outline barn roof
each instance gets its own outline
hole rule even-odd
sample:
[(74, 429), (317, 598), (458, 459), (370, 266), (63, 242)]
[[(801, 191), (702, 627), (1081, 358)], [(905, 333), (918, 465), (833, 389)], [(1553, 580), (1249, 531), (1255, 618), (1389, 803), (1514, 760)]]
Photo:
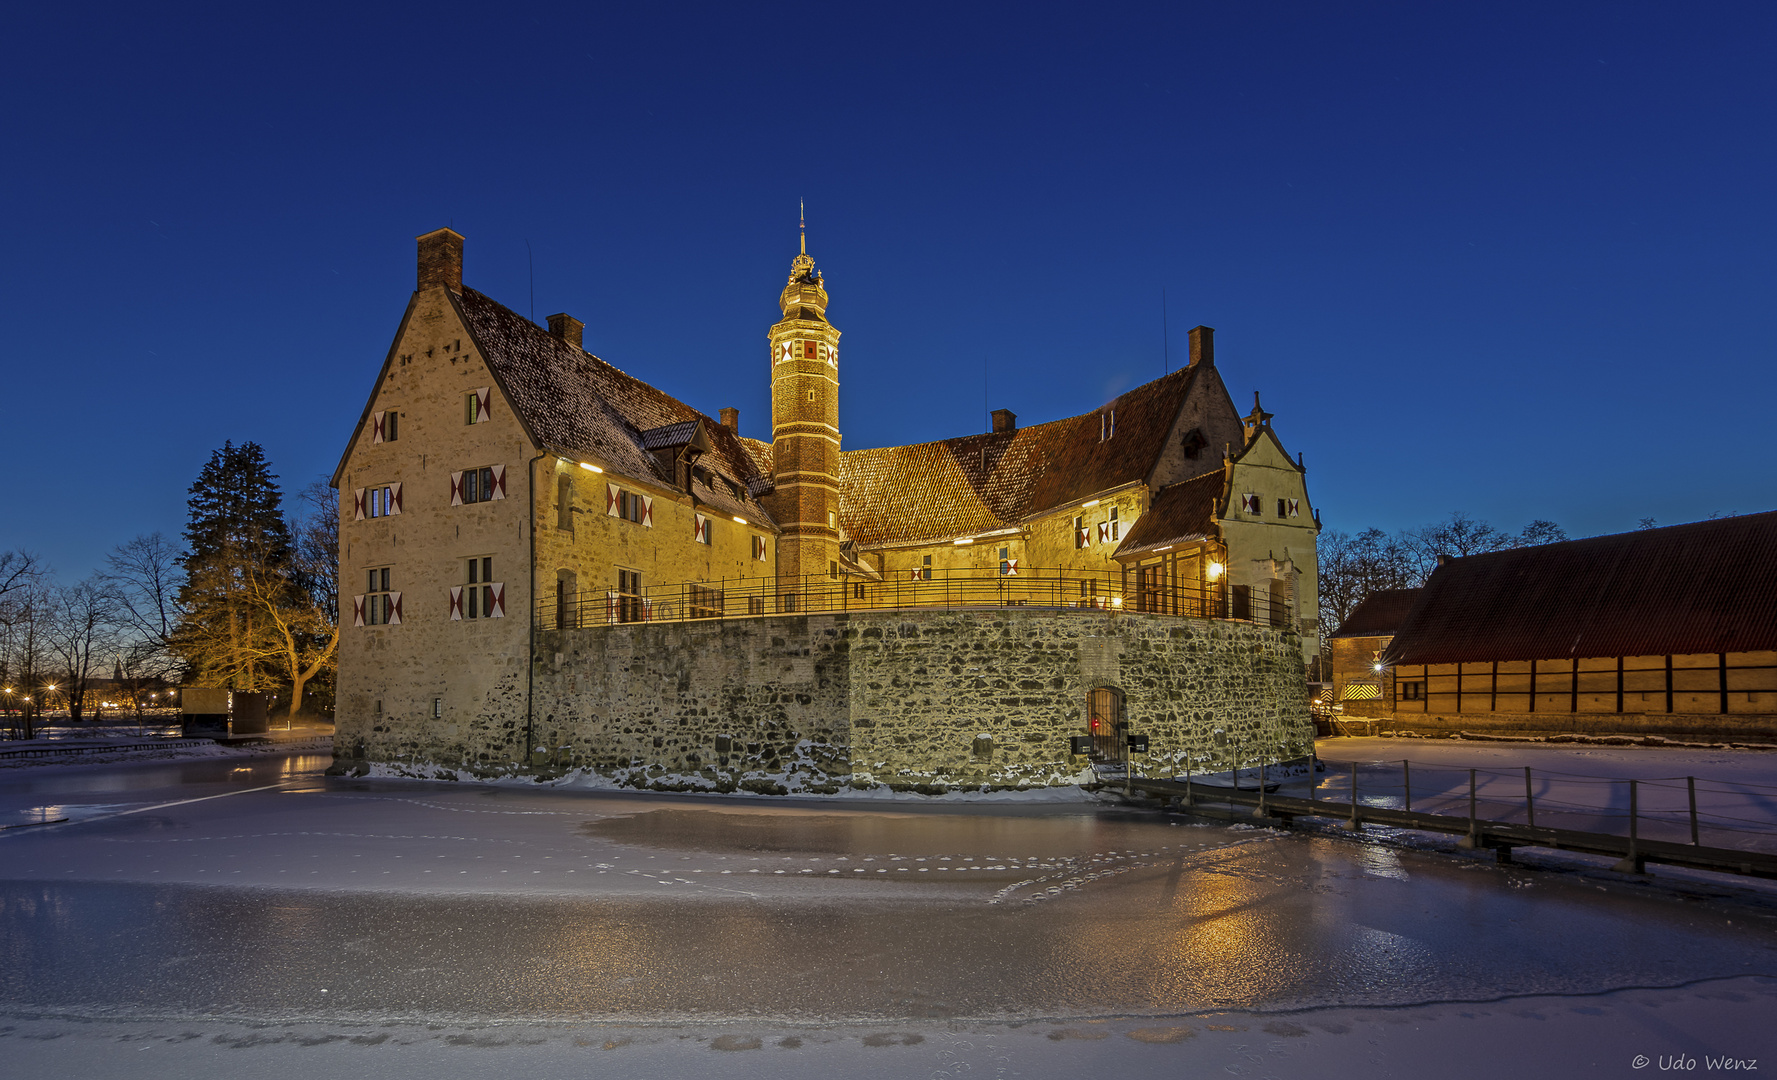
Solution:
[(1457, 558), (1436, 570), (1385, 654), (1389, 663), (1425, 663), (1734, 652), (1777, 649), (1777, 515), (1776, 511)]
[(1329, 637), (1331, 638), (1392, 636), (1398, 632), (1421, 593), (1421, 588), (1381, 590), (1372, 593), (1361, 602)]

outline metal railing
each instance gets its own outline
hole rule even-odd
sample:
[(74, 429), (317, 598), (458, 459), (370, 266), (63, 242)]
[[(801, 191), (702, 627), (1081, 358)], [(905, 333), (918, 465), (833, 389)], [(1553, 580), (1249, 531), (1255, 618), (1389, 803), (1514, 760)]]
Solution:
[(1117, 571), (1020, 567), (1016, 574), (1003, 574), (992, 568), (955, 570), (919, 568), (887, 571), (881, 581), (823, 577), (727, 579), (649, 586), (638, 592), (584, 594), (562, 601), (552, 598), (539, 603), (534, 618), (539, 629), (565, 629), (624, 623), (685, 621), (906, 609), (978, 609), (1016, 607), (1073, 611), (1122, 611), (1199, 618), (1253, 621), (1281, 628), (1293, 628), (1288, 600), (1270, 597), (1263, 588), (1169, 585), (1156, 586)]

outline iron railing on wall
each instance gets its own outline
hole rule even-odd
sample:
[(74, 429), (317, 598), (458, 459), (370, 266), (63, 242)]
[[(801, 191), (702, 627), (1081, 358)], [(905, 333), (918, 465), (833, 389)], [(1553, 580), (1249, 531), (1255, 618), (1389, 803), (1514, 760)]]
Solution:
[(1183, 617), (1253, 621), (1282, 628), (1292, 626), (1288, 600), (1269, 596), (1265, 590), (1238, 586), (1152, 585), (1114, 571), (1020, 567), (1015, 575), (991, 569), (915, 569), (888, 572), (880, 582), (820, 577), (711, 580), (650, 586), (633, 593), (607, 592), (539, 602), (535, 618), (540, 629), (578, 628), (620, 623), (661, 622), (928, 608), (977, 609), (1014, 607), (1074, 611), (1127, 611)]

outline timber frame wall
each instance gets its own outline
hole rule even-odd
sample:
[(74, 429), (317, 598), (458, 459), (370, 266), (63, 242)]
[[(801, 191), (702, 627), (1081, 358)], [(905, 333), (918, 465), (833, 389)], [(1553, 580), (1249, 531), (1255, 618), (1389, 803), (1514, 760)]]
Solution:
[(1733, 715), (1745, 718), (1762, 715), (1777, 719), (1777, 651), (1651, 656), (1468, 662), (1463, 664), (1395, 665), (1391, 670), (1394, 694), (1392, 713), (1399, 718), (1435, 714), (1520, 713)]

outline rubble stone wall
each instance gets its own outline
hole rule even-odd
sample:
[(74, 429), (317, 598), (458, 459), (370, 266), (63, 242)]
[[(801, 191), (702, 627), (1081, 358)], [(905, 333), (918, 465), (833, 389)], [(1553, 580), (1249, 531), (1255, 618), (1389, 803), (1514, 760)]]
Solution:
[(549, 746), (546, 768), (587, 768), (637, 786), (683, 790), (830, 791), (879, 783), (932, 791), (957, 786), (1025, 787), (1075, 782), (1086, 761), (1069, 756), (1069, 737), (1087, 732), (1087, 694), (1096, 687), (1120, 690), (1131, 730), (1149, 735), (1150, 751), (1132, 762), (1137, 774), (1169, 774), (1189, 758), (1198, 770), (1305, 756), (1312, 742), (1300, 646), (1293, 633), (1252, 624), (1124, 613), (994, 609), (879, 612), (732, 620), (721, 622), (605, 626), (540, 633), (534, 673), (536, 743)]

